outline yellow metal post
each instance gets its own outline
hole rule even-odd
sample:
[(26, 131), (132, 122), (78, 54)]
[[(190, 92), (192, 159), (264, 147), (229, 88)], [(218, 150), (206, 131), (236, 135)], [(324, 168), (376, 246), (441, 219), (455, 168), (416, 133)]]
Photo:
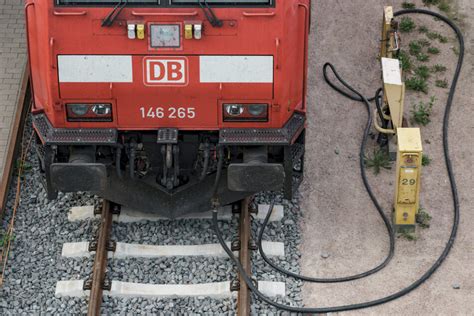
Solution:
[(394, 58), (394, 54), (393, 53), (399, 49), (398, 37), (396, 26), (393, 21), (394, 17), (394, 12), (392, 6), (385, 6), (384, 9), (383, 21), (382, 34), (382, 41), (380, 57)]
[(395, 199), (395, 207), (394, 220), (395, 228), (398, 232), (403, 231), (414, 231), (416, 223), (416, 215), (419, 209), (420, 181), (422, 162), (422, 148), (421, 133), (419, 128), (397, 128), (398, 145), (397, 164), (397, 185)]
[(402, 80), (402, 76), (399, 59), (383, 58), (381, 59), (382, 64), (384, 87), (384, 102), (388, 105), (390, 112), (390, 118), (393, 124), (394, 129), (402, 127), (403, 121), (404, 105), (405, 89), (405, 85)]
[(382, 34), (382, 43), (380, 56), (383, 76), (384, 96), (383, 112), (384, 120), (392, 122), (393, 129), (382, 128), (383, 124), (379, 123), (380, 115), (375, 112), (374, 121), (375, 128), (381, 133), (386, 134), (396, 134), (396, 129), (402, 127), (404, 106), (405, 86), (402, 79), (402, 70), (396, 53), (400, 50), (400, 41), (398, 33), (398, 25), (394, 19), (394, 13), (392, 5), (384, 7)]

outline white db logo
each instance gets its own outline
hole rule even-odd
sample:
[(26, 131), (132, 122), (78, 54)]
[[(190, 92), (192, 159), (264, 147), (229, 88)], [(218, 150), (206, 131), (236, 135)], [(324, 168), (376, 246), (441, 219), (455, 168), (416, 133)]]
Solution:
[(187, 85), (188, 81), (187, 69), (188, 67), (188, 62), (187, 58), (183, 57), (157, 58), (153, 57), (148, 57), (144, 59), (145, 83), (147, 85)]

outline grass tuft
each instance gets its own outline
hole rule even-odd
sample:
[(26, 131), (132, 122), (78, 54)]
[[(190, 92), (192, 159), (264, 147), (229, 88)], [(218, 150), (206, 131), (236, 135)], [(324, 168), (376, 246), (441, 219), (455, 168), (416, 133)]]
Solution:
[(419, 32), (422, 33), (428, 33), (429, 31), (428, 27), (426, 26), (420, 26), (418, 29)]
[(416, 8), (416, 5), (415, 4), (411, 2), (406, 2), (406, 1), (402, 3), (402, 8), (405, 9), (412, 9)]
[(416, 122), (417, 123), (423, 126), (424, 126), (428, 125), (431, 121), (431, 116), (433, 107), (436, 100), (436, 98), (435, 97), (431, 97), (430, 102), (426, 103), (425, 103), (421, 101), (417, 104), (416, 104), (411, 112), (412, 114), (412, 120), (411, 118), (412, 123)]
[(425, 33), (428, 39), (433, 40), (437, 40), (441, 43), (446, 43), (448, 42), (448, 38), (444, 36), (437, 32), (427, 32), (429, 33)]
[(406, 33), (412, 32), (416, 27), (416, 25), (414, 21), (409, 17), (403, 17), (400, 22), (399, 27), (400, 31)]
[(430, 165), (432, 161), (432, 160), (428, 155), (424, 154), (422, 156), (422, 166), (424, 166), (425, 167)]
[(399, 53), (398, 58), (399, 60), (403, 71), (408, 71), (412, 68), (412, 64), (411, 59), (408, 53), (402, 50)]
[(429, 47), (431, 46), (431, 42), (426, 39), (420, 39), (417, 41), (421, 46), (425, 47)]
[(8, 234), (3, 230), (1, 230), (0, 233), (0, 247), (4, 247), (9, 241), (13, 241), (15, 238), (15, 236), (10, 234)]
[(415, 74), (420, 78), (426, 80), (430, 77), (430, 68), (426, 66), (422, 65), (424, 66), (420, 66), (415, 70)]
[(420, 54), (422, 51), (422, 45), (417, 41), (413, 41), (409, 43), (409, 51), (412, 56), (416, 56)]
[(442, 1), (438, 6), (439, 10), (447, 14), (451, 13), (451, 8), (450, 4), (446, 3), (448, 2)]
[(441, 0), (423, 0), (423, 3), (428, 6), (433, 5), (437, 5), (439, 4)]
[(431, 69), (432, 72), (437, 73), (445, 72), (447, 69), (447, 67), (443, 65), (439, 64), (435, 64), (437, 65), (434, 65)]
[(418, 77), (413, 77), (411, 78), (410, 78), (405, 81), (406, 87), (409, 90), (417, 91), (418, 92), (422, 92), (426, 94), (428, 93), (428, 85), (426, 80)]
[(430, 56), (424, 53), (421, 53), (416, 56), (416, 57), (418, 61), (423, 62), (428, 62), (430, 60)]
[(425, 229), (430, 227), (430, 223), (432, 219), (432, 216), (424, 209), (422, 208), (421, 207), (416, 215), (416, 221), (419, 225), (420, 227)]
[(407, 231), (402, 231), (404, 232), (401, 232), (400, 236), (409, 241), (417, 241), (418, 237), (413, 233), (411, 233)]
[(441, 80), (435, 80), (437, 81), (435, 83), (436, 87), (445, 89), (448, 88), (448, 81), (445, 79)]
[(368, 168), (373, 169), (374, 173), (374, 174), (378, 175), (383, 167), (384, 170), (385, 169), (391, 169), (391, 164), (390, 159), (388, 154), (385, 150), (381, 149), (376, 150), (374, 149), (372, 156), (364, 158), (365, 166)]
[(430, 54), (434, 55), (438, 55), (440, 53), (440, 49), (435, 47), (429, 47), (427, 51)]

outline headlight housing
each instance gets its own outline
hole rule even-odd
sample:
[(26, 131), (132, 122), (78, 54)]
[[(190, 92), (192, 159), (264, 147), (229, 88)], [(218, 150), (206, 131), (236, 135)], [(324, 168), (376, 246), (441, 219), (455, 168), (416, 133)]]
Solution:
[(268, 122), (268, 112), (269, 105), (261, 103), (244, 104), (238, 103), (229, 103), (223, 105), (223, 118), (224, 122)]
[(98, 116), (103, 116), (101, 117), (107, 116), (111, 114), (111, 105), (109, 104), (94, 104), (91, 108), (92, 112)]
[(241, 104), (226, 104), (224, 108), (225, 108), (225, 115), (229, 116), (230, 117), (237, 117), (242, 115), (245, 109), (243, 105)]
[(92, 104), (82, 103), (72, 103), (66, 104), (67, 120), (70, 122), (110, 122), (113, 120), (112, 111), (112, 104), (106, 103), (96, 103)]
[(82, 116), (86, 115), (89, 110), (89, 105), (87, 104), (70, 104), (67, 106), (69, 106), (71, 113), (75, 116)]

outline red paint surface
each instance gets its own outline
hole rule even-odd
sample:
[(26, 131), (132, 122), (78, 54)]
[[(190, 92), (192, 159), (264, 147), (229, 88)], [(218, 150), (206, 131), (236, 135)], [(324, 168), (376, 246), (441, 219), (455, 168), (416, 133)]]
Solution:
[[(30, 60), (34, 93), (35, 111), (44, 110), (54, 127), (113, 127), (124, 130), (143, 130), (164, 127), (175, 127), (185, 130), (213, 130), (225, 127), (279, 128), (284, 125), (295, 109), (304, 111), (304, 102), (307, 60), (307, 46), (309, 15), (308, 9), (310, 0), (278, 0), (275, 8), (215, 8), (215, 13), (225, 23), (221, 30), (210, 26), (199, 8), (163, 9), (126, 7), (111, 28), (100, 27), (101, 20), (111, 11), (112, 7), (54, 7), (53, 0), (44, 0), (26, 6)], [(57, 55), (133, 55), (133, 83), (58, 83)], [(274, 55), (274, 83), (199, 83), (199, 59), (199, 55)], [(188, 21), (202, 21), (204, 26), (202, 40), (181, 40), (182, 47), (175, 49), (150, 49), (147, 28), (145, 40), (128, 40), (126, 29), (128, 21), (143, 23), (184, 23)], [(146, 83), (144, 62), (146, 58), (176, 59), (185, 58), (187, 63), (186, 84), (151, 85)], [(87, 123), (67, 122), (65, 104), (74, 102), (108, 102), (113, 104), (114, 121), (110, 123)], [(247, 123), (224, 123), (222, 117), (222, 104), (236, 101), (252, 103), (270, 103), (269, 122)], [(140, 107), (159, 107), (167, 110), (171, 107), (195, 107), (195, 118), (173, 119), (165, 118), (159, 119), (141, 118)], [(181, 76), (176, 64), (169, 64), (169, 73), (164, 74), (172, 79)], [(149, 15), (141, 16), (136, 13), (170, 14), (174, 15)]]

